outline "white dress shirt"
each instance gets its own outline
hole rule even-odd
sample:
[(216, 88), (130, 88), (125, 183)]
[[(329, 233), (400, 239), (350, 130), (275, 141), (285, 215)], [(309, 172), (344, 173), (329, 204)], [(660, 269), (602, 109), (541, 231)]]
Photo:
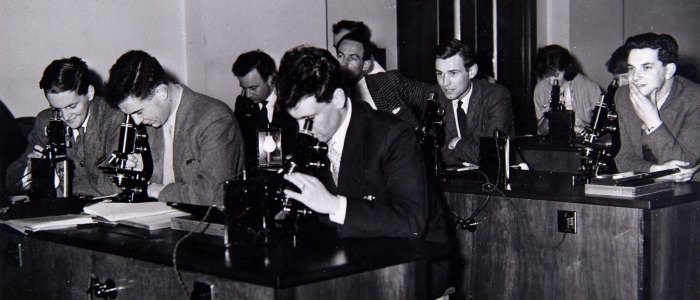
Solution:
[[(341, 125), (328, 142), (329, 146), (329, 152), (331, 147), (342, 157), (342, 153), (344, 148), (344, 144), (352, 112), (351, 100), (346, 99), (346, 103), (348, 107), (348, 111)], [(338, 197), (340, 201), (338, 211), (334, 214), (329, 214), (329, 219), (334, 222), (343, 225), (347, 210), (347, 198), (338, 194)], [(340, 159), (337, 166), (332, 163), (331, 170), (333, 172), (339, 172), (340, 168)], [(333, 175), (338, 177), (338, 174)]]
[(357, 84), (355, 88), (359, 93), (359, 96), (362, 98), (356, 100), (361, 100), (368, 103), (374, 110), (378, 110), (377, 109), (376, 105), (368, 89), (366, 81), (364, 75), (362, 78)]
[(462, 134), (460, 130), (459, 121), (458, 123), (457, 117), (458, 101), (462, 99), (462, 104), (460, 108), (464, 111), (465, 115), (469, 114), (468, 113), (470, 99), (472, 92), (472, 84), (469, 88), (469, 89), (468, 93), (461, 99), (459, 98), (452, 100), (452, 106), (454, 118), (455, 125), (457, 129), (457, 131), (458, 137), (462, 138)]
[(162, 126), (164, 142), (163, 165), (163, 171), (162, 182), (163, 186), (164, 186), (170, 183), (174, 183), (175, 179), (173, 163), (173, 158), (174, 136), (177, 113), (181, 101), (182, 91), (176, 99), (172, 99), (176, 102), (175, 107), (165, 124)]

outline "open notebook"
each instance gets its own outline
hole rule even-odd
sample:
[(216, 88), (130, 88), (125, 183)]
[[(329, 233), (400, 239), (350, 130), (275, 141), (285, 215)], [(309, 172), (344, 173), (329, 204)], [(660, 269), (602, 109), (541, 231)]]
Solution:
[(84, 213), (94, 216), (98, 220), (103, 222), (121, 224), (151, 230), (166, 228), (171, 226), (170, 218), (190, 215), (190, 214), (171, 207), (163, 202), (125, 203), (100, 202), (92, 205), (86, 206), (83, 210)]
[(1, 222), (23, 233), (40, 231), (45, 230), (70, 228), (78, 225), (95, 223), (94, 219), (88, 215), (60, 215), (58, 216), (53, 216), (30, 218), (3, 221)]

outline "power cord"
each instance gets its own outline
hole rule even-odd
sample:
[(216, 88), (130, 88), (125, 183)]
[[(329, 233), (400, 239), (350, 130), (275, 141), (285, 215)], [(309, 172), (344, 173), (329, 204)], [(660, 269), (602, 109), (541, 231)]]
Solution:
[(172, 259), (173, 264), (173, 268), (178, 278), (178, 280), (185, 293), (186, 299), (190, 299), (190, 294), (188, 289), (184, 282), (180, 271), (177, 266), (177, 252), (178, 248), (181, 243), (195, 232), (199, 232), (201, 225), (203, 225), (205, 220), (206, 220), (214, 206), (209, 206), (206, 213), (203, 218), (202, 218), (194, 229), (190, 231), (177, 242), (174, 247)]
[[(490, 194), (486, 199), (469, 217), (465, 219), (461, 217), (453, 211), (449, 211), (456, 219), (455, 227), (459, 227), (460, 229), (470, 231), (468, 232), (473, 232), (477, 229), (477, 225), (479, 224), (476, 220), (476, 216), (484, 209), (490, 200)], [(491, 183), (486, 173), (480, 170), (471, 170), (466, 172), (476, 173), (481, 175), (485, 178), (486, 182), (481, 187), (483, 192), (489, 192), (498, 191), (501, 195), (505, 197), (503, 193), (495, 184)], [(499, 165), (501, 164), (499, 156)]]

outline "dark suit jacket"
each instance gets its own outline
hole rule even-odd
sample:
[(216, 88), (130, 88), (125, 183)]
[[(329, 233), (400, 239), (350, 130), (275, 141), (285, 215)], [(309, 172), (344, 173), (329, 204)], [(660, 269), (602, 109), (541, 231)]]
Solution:
[[(159, 196), (159, 201), (183, 203), (201, 205), (216, 205), (223, 208), (224, 181), (232, 179), (243, 171), (244, 165), (244, 156), (243, 141), (238, 124), (230, 108), (224, 103), (219, 100), (197, 93), (182, 85), (183, 92), (177, 113), (173, 144), (173, 163), (175, 182), (165, 186)], [(154, 165), (154, 171), (151, 182), (162, 183), (163, 139), (162, 128), (147, 127)]]
[[(258, 156), (257, 148), (258, 138), (257, 134), (258, 130), (266, 129), (268, 125), (265, 120), (262, 120), (259, 115), (260, 110), (258, 105), (250, 99), (239, 95), (236, 100), (234, 114), (240, 126), (245, 145), (246, 159), (246, 169), (250, 170), (257, 166), (258, 162)], [(281, 129), (282, 138), (282, 146), (283, 156), (294, 153), (295, 139), (298, 130), (298, 122), (285, 111), (278, 109), (276, 105), (270, 125), (271, 128)]]
[(444, 161), (448, 164), (467, 162), (475, 164), (479, 164), (479, 137), (493, 137), (495, 130), (499, 130), (505, 136), (509, 135), (513, 124), (513, 118), (511, 94), (505, 87), (482, 80), (472, 80), (473, 86), (467, 116), (467, 131), (462, 133), (462, 139), (456, 145), (455, 149), (448, 149), (448, 145), (452, 139), (458, 136), (455, 114), (452, 108), (452, 102), (446, 98), (443, 93), (440, 93), (440, 102), (445, 111), (444, 121), (446, 122), (445, 129), (446, 139), (442, 152)]
[(20, 158), (27, 145), (27, 140), (14, 116), (1, 100), (0, 103), (0, 201), (6, 190), (5, 183), (6, 171), (10, 164), (19, 158)]
[(337, 189), (329, 172), (323, 181), (329, 192), (347, 197), (347, 212), (343, 226), (329, 221), (330, 225), (337, 226), (340, 237), (372, 237), (376, 236), (403, 237), (416, 239), (425, 237), (431, 215), (437, 207), (428, 201), (427, 184), (421, 154), (414, 131), (409, 125), (392, 115), (372, 109), (367, 103), (354, 101), (352, 105), (352, 112), (342, 154)]
[[(114, 194), (120, 192), (109, 176), (97, 168), (101, 165), (107, 165), (106, 160), (111, 153), (118, 148), (120, 124), (125, 118), (123, 113), (110, 105), (100, 97), (95, 97), (90, 105), (90, 115), (83, 140), (84, 144), (83, 153), (79, 153), (75, 146), (67, 149), (67, 157), (72, 161), (72, 195), (102, 196)], [(34, 145), (46, 146), (48, 139), (45, 133), (45, 129), (53, 115), (52, 109), (45, 109), (36, 116), (34, 127), (28, 137), (29, 142), (23, 154), (8, 169), (6, 182), (9, 188), (16, 192), (21, 186), (21, 178), (27, 165), (27, 155), (33, 151)]]
[[(378, 110), (393, 113), (398, 108), (397, 116), (411, 125), (414, 129), (419, 126), (420, 115), (424, 108), (430, 92), (438, 90), (433, 85), (409, 79), (404, 76), (398, 71), (394, 70), (365, 76), (368, 89)], [(416, 111), (420, 114), (416, 117)]]

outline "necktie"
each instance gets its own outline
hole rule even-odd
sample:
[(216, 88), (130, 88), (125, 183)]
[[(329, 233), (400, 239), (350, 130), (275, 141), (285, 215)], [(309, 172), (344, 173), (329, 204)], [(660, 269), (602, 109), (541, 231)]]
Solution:
[(75, 138), (75, 143), (74, 147), (80, 159), (77, 163), (81, 166), (84, 166), (84, 148), (85, 134), (84, 127), (80, 126), (77, 130), (78, 130), (78, 134)]
[(163, 156), (163, 173), (162, 184), (165, 185), (175, 182), (173, 163), (173, 126), (167, 124), (163, 126), (164, 149)]
[(78, 132), (78, 134), (75, 138), (75, 149), (81, 154), (83, 153), (85, 136), (84, 126), (83, 128), (82, 126), (77, 128)]
[(338, 185), (338, 178), (339, 170), (341, 159), (341, 155), (336, 150), (334, 146), (335, 142), (330, 140), (328, 148), (328, 154), (327, 154), (330, 161), (331, 165), (330, 167), (333, 179), (336, 186)]
[(467, 129), (467, 116), (462, 107), (463, 102), (460, 100), (458, 100), (457, 105), (457, 110), (456, 108), (457, 113), (456, 115), (459, 128), (460, 132), (460, 137), (464, 137), (466, 135)]
[(266, 125), (270, 123), (269, 119), (268, 118), (268, 110), (266, 106), (268, 102), (269, 101), (265, 101), (261, 102), (261, 104), (262, 106), (259, 111), (259, 116), (262, 124), (263, 123)]

